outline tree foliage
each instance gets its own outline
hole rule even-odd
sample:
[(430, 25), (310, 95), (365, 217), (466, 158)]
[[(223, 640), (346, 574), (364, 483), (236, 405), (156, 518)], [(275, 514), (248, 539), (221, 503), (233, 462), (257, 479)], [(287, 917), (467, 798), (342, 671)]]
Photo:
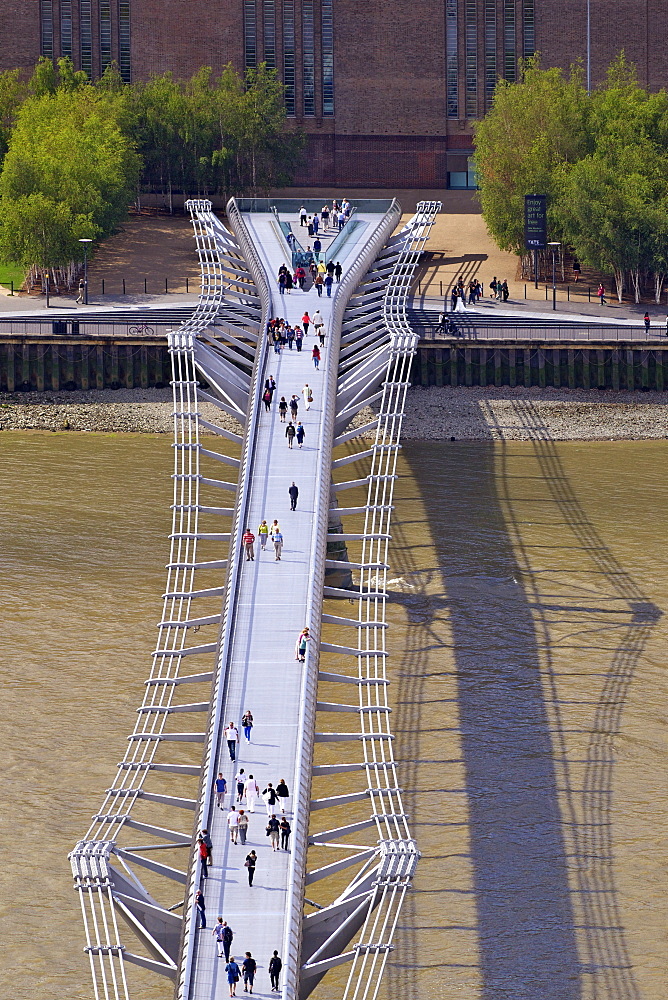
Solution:
[(22, 81), (18, 70), (0, 74), (0, 255), (6, 262), (43, 269), (79, 259), (79, 238), (103, 238), (114, 230), (133, 200), (140, 201), (142, 190), (164, 194), (172, 208), (174, 191), (189, 195), (257, 193), (288, 182), (303, 143), (301, 136), (287, 130), (282, 87), (275, 72), (262, 64), (242, 78), (228, 64), (217, 77), (205, 66), (185, 82), (164, 74), (133, 85), (125, 84), (113, 63), (94, 84), (66, 58), (57, 62), (41, 57), (28, 84)]
[(625, 282), (630, 282), (637, 302), (645, 275), (653, 272), (658, 296), (668, 267), (668, 225), (665, 211), (668, 204), (668, 95), (663, 91), (651, 95), (637, 84), (634, 68), (622, 54), (611, 64), (605, 85), (589, 94), (583, 89), (580, 68), (575, 66), (568, 77), (558, 69), (542, 70), (536, 59), (526, 63), (519, 84), (499, 83), (491, 112), (476, 127), (476, 161), (483, 212), (489, 231), (501, 247), (522, 254), (524, 243), (524, 195), (532, 193), (548, 194), (548, 223), (551, 238), (570, 245), (583, 263), (614, 274), (620, 301)]

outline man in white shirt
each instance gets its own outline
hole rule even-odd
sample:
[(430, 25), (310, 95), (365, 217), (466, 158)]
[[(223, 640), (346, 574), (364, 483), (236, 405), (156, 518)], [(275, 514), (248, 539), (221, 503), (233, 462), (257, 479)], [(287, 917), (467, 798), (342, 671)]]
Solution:
[(230, 839), (233, 844), (237, 844), (239, 824), (238, 823), (239, 817), (234, 804), (230, 809), (227, 818), (227, 822), (230, 834)]
[(230, 722), (224, 733), (227, 743), (231, 760), (235, 762), (236, 756), (236, 746), (239, 741), (239, 734), (233, 722)]
[(249, 775), (244, 787), (245, 795), (249, 813), (254, 813), (256, 800), (260, 793), (259, 787), (253, 775)]

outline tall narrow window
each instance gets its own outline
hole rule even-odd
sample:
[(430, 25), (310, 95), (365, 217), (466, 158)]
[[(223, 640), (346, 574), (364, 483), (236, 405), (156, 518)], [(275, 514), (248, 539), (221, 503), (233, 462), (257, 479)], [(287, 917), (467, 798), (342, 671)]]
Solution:
[(245, 68), (255, 68), (257, 65), (257, 22), (256, 5), (255, 0), (244, 0), (244, 34), (245, 56)]
[(110, 0), (99, 0), (99, 19), (100, 41), (100, 72), (104, 72), (105, 68), (112, 62), (112, 38), (111, 15), (111, 4)]
[(477, 44), (477, 0), (466, 0), (465, 11), (465, 48), (466, 60), (465, 64), (466, 70), (466, 118), (473, 118), (477, 116), (478, 110), (477, 100), (478, 96), (478, 90), (477, 79), (478, 75)]
[(304, 0), (302, 12), (302, 50), (303, 72), (303, 112), (305, 116), (315, 116), (315, 48), (314, 25), (314, 7), (313, 0)]
[(92, 52), (93, 42), (92, 19), (91, 0), (80, 0), (80, 40), (81, 68), (90, 77), (92, 77)]
[(458, 23), (457, 8), (458, 0), (446, 0), (446, 95), (447, 117), (454, 118), (459, 118), (458, 79)]
[(264, 61), (269, 68), (276, 68), (276, 7), (275, 0), (264, 0)]
[(535, 50), (535, 5), (534, 0), (524, 0), (523, 9), (523, 54), (525, 58), (533, 57)]
[(53, 4), (52, 0), (41, 0), (40, 15), (41, 13), (41, 25), (40, 23), (41, 37), (40, 41), (41, 47), (41, 55), (47, 58), (53, 59), (54, 53), (54, 33)]
[(295, 73), (295, 17), (294, 0), (283, 0), (283, 81), (285, 89), (285, 105), (287, 115), (294, 116), (296, 109), (295, 84), (296, 80)]
[(333, 12), (333, 0), (321, 0), (322, 22), (322, 84), (323, 116), (334, 116), (334, 35)]
[(122, 80), (128, 84), (131, 80), (131, 61), (130, 38), (130, 0), (120, 0), (119, 5), (119, 69)]
[(72, 8), (71, 0), (61, 0), (60, 7), (60, 47), (62, 57), (66, 57), (71, 58), (73, 54)]
[(504, 78), (508, 81), (513, 83), (516, 79), (516, 31), (515, 0), (504, 0)]
[(497, 50), (496, 35), (497, 31), (496, 12), (496, 0), (485, 0), (484, 17), (485, 72), (485, 109), (488, 110), (491, 106), (496, 85), (497, 75)]

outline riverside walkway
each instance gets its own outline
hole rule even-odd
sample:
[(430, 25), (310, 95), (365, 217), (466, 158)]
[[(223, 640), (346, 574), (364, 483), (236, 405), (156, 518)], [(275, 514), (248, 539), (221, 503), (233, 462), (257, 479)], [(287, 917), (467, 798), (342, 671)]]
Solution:
[[(406, 321), (406, 296), (439, 204), (423, 202), (407, 227), (395, 234), (401, 214), (397, 202), (358, 203), (344, 231), (324, 234), (323, 254), (342, 263), (343, 277), (328, 296), (309, 289), (279, 296), (277, 272), (293, 263), (285, 230), (299, 238), (298, 203), (230, 201), (227, 229), (215, 218), (207, 201), (190, 203), (202, 270), (202, 294), (193, 316), (169, 337), (174, 373), (175, 481), (170, 559), (158, 644), (129, 748), (94, 823), (69, 856), (82, 911), (96, 998), (132, 997), (129, 963), (173, 979), (179, 1000), (217, 998), (227, 990), (226, 961), (219, 958), (211, 929), (221, 914), (235, 932), (231, 952), (240, 963), (248, 950), (259, 964), (254, 992), (269, 995), (268, 961), (275, 950), (283, 960), (280, 991), (285, 998), (306, 998), (329, 969), (344, 964), (349, 971), (344, 1000), (376, 997), (401, 906), (419, 855), (408, 828), (394, 764), (387, 695), (384, 607), (393, 483), (410, 362), (418, 341)], [(273, 851), (265, 831), (268, 815), (261, 797), (251, 809), (246, 846), (232, 843), (226, 821), (240, 767), (263, 789), (284, 779), (290, 789), (285, 812), (292, 828), (289, 851)], [(267, 321), (278, 315), (294, 326), (319, 308), (326, 331), (319, 370), (312, 362), (313, 326), (300, 352), (286, 348), (276, 355), (266, 336)], [(351, 457), (369, 466), (368, 474), (342, 481), (338, 471), (352, 459), (331, 453), (359, 433), (348, 425), (362, 409), (375, 402), (378, 416), (364, 429), (375, 434), (374, 444)], [(306, 438), (289, 450), (277, 401), (297, 395)], [(317, 766), (312, 759), (317, 742), (342, 742), (359, 746), (358, 762)], [(263, 552), (256, 531), (262, 520), (279, 522), (285, 545), (279, 561), (270, 540)], [(336, 824), (354, 803), (356, 822), (315, 831), (310, 813), (332, 808)], [(204, 399), (238, 422), (239, 433), (205, 420), (197, 408)], [(304, 889), (316, 881), (324, 894), (333, 878), (332, 898), (305, 915)], [(319, 681), (356, 694), (355, 703), (319, 701)], [(197, 841), (204, 828), (213, 842), (213, 864), (204, 879)], [(307, 871), (308, 845), (334, 849), (332, 863)], [(349, 487), (366, 486), (369, 499), (363, 507), (337, 506)], [(318, 779), (338, 776), (340, 795), (312, 799)], [(304, 664), (295, 659), (295, 641), (305, 624), (312, 632)], [(320, 652), (343, 656), (341, 674), (320, 670)], [(356, 574), (352, 590), (330, 585), (325, 572)], [(121, 942), (120, 919), (131, 927), (141, 943), (135, 952)], [(225, 731), (231, 720), (240, 731), (240, 743), (232, 762)], [(322, 614), (324, 598), (346, 598), (345, 614)], [(245, 558), (242, 537), (248, 527), (256, 536), (254, 561)], [(215, 778), (222, 772), (229, 786), (222, 808), (216, 803)], [(258, 852), (255, 879), (250, 887), (244, 862), (251, 848)], [(318, 732), (320, 713), (352, 723)], [(244, 739), (240, 720), (248, 708), (255, 718), (250, 743)], [(321, 639), (322, 622), (338, 626), (340, 645)], [(269, 376), (277, 382), (269, 412), (261, 399)], [(208, 926), (202, 929), (195, 893), (203, 892)], [(296, 511), (291, 511), (288, 490), (293, 481), (300, 491)], [(349, 516), (363, 519), (363, 531), (341, 528)], [(179, 726), (179, 719), (200, 717), (206, 726)], [(341, 892), (340, 873), (349, 869), (353, 878)], [(182, 886), (182, 899), (173, 904), (174, 884)], [(219, 479), (221, 463), (235, 480)], [(191, 815), (192, 827), (172, 817)], [(228, 455), (215, 441), (232, 443)], [(348, 618), (351, 597), (358, 615)]]

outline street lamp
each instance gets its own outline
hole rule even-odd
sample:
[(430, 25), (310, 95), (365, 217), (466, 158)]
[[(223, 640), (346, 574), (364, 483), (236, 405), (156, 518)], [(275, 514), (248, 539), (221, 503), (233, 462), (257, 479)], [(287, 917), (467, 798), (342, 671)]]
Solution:
[(88, 244), (93, 243), (92, 239), (86, 238), (82, 238), (78, 240), (83, 244), (84, 254), (84, 304), (88, 305), (88, 292), (87, 269), (87, 256)]
[(547, 242), (552, 251), (552, 288), (553, 294), (552, 298), (553, 302), (553, 310), (556, 310), (556, 255), (557, 249), (561, 246), (561, 242)]

